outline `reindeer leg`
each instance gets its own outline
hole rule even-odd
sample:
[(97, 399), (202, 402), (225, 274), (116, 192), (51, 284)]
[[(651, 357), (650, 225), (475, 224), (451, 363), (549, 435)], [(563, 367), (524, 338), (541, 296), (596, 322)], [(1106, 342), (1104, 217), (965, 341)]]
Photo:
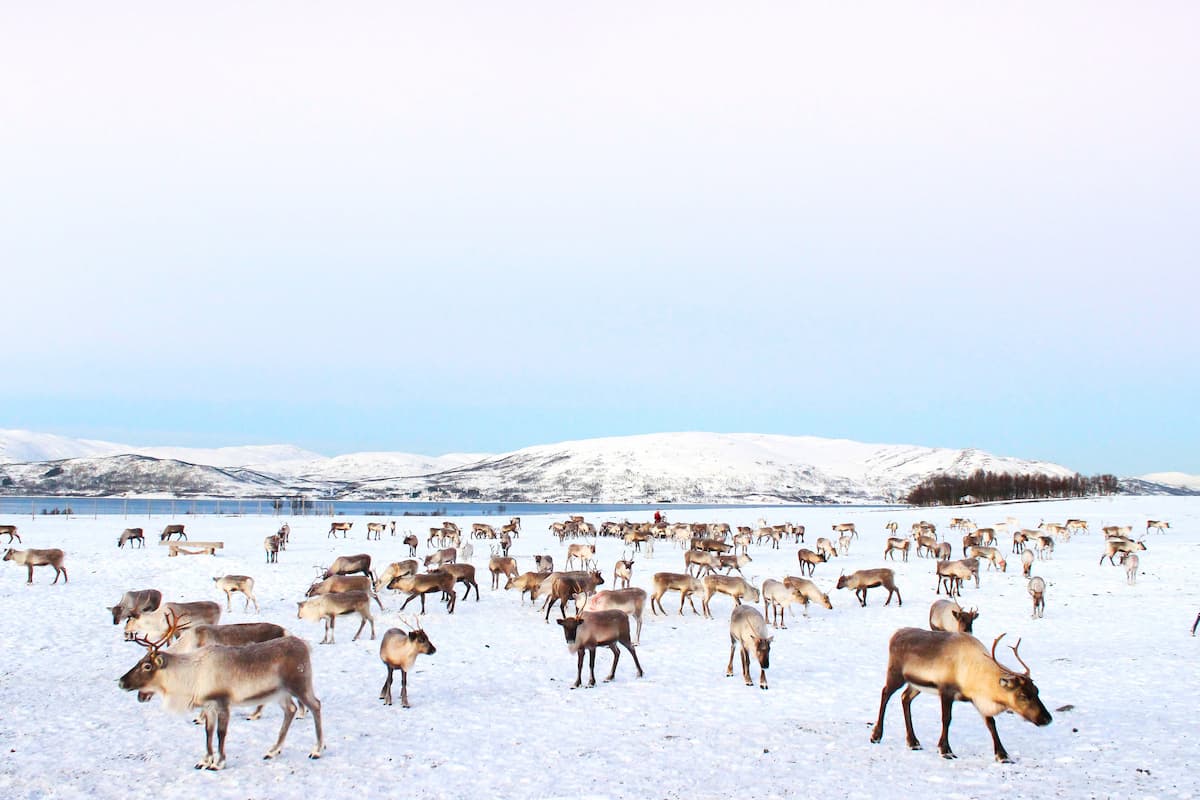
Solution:
[(619, 661), (619, 651), (616, 643), (610, 643), (609, 646), (613, 653), (614, 658), (609, 676), (605, 680), (605, 682), (610, 682), (614, 679), (618, 661)]
[(572, 689), (579, 688), (582, 683), (581, 677), (583, 662), (585, 657), (585, 653), (583, 649), (578, 650), (577, 673), (577, 679), (575, 683), (572, 687)]
[(911, 713), (911, 704), (920, 691), (909, 684), (903, 691), (901, 698), (906, 730), (906, 742), (909, 748), (914, 750), (918, 750), (922, 749), (913, 729)]
[(991, 734), (994, 746), (994, 751), (996, 760), (1001, 763), (1012, 763), (1012, 760), (1000, 741), (994, 717), (986, 717), (985, 722), (989, 732)]
[(390, 692), (394, 674), (394, 668), (390, 663), (387, 667), (387, 676), (380, 693), (379, 698), (384, 701), (384, 705), (391, 705), (392, 701), (391, 692)]
[(589, 670), (590, 676), (588, 686), (588, 688), (593, 688), (595, 684), (595, 675), (594, 670), (596, 655), (596, 647), (593, 646), (588, 649), (589, 661)]
[(747, 686), (753, 686), (753, 681), (750, 672), (750, 658), (749, 653), (744, 644), (741, 650), (741, 659), (744, 681)]
[[(359, 637), (363, 629), (367, 623), (367, 617), (360, 615), (360, 626), (356, 633), (352, 639), (352, 641), (356, 641)], [(373, 621), (372, 623), (372, 632), (373, 630)], [(374, 635), (372, 635), (372, 639), (374, 639)]]
[(211, 763), (207, 768), (211, 770), (220, 770), (224, 768), (226, 763), (225, 744), (230, 717), (230, 708), (227, 701), (221, 703), (217, 706), (216, 715), (218, 750), (218, 758), (215, 763)]
[[(635, 663), (635, 666), (637, 670), (637, 677), (644, 677), (644, 672), (640, 665), (640, 662), (636, 653), (636, 649), (627, 642), (622, 642), (631, 655)], [(615, 669), (615, 660), (614, 662), (614, 671)]]
[[(950, 759), (958, 758), (952, 751), (949, 743), (948, 734), (951, 721), (952, 708), (954, 700), (953, 694), (944, 691), (940, 696), (942, 709), (942, 733), (938, 745), (939, 752), (943, 758)], [(994, 734), (994, 721), (990, 727)]]
[(216, 726), (216, 717), (215, 710), (206, 706), (200, 711), (205, 725), (206, 745), (206, 753), (203, 759), (195, 765), (195, 769), (201, 769), (208, 768), (213, 762), (213, 739)]
[(879, 714), (870, 738), (870, 743), (879, 743), (882, 738), (886, 707), (892, 695), (903, 685), (904, 681), (899, 674), (889, 670), (886, 683), (882, 690)]
[(297, 708), (295, 703), (293, 703), (290, 697), (285, 697), (281, 702), (284, 717), (276, 743), (264, 754), (263, 759), (268, 760), (273, 758), (281, 752), (286, 735), (295, 716)]

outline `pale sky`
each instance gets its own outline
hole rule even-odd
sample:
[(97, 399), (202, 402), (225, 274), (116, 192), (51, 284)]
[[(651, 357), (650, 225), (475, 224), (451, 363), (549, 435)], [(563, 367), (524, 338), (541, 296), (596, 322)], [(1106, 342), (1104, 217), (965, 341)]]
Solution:
[(0, 253), (4, 263), (6, 388), (0, 394), (0, 426), (144, 444), (222, 445), (288, 442), (331, 454), (361, 450), (496, 452), (567, 439), (679, 430), (802, 434), (985, 450), (1125, 475), (1172, 469), (1200, 474), (1200, 330), (1194, 310), (1200, 249), (1200, 4), (1180, 3), (305, 3), (14, 3), (0, 13)]

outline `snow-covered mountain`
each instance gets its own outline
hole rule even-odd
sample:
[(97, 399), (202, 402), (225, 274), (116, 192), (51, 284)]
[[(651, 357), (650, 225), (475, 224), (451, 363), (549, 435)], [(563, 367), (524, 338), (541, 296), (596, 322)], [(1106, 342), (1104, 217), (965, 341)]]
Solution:
[[(135, 447), (19, 431), (0, 431), (0, 482), (5, 493), (114, 495), (124, 493), (229, 496), (277, 496), (313, 492), (346, 499), (492, 500), (541, 502), (686, 503), (806, 502), (880, 503), (898, 501), (915, 485), (936, 474), (964, 476), (980, 469), (996, 472), (1069, 476), (1075, 473), (1062, 465), (991, 454), (978, 450), (878, 444), (804, 436), (688, 432), (591, 439), (530, 447), (501, 455), (450, 454), (437, 457), (389, 452), (356, 453), (329, 458), (289, 445), (218, 448)], [(1126, 490), (1137, 493), (1191, 493), (1145, 479), (1129, 479)]]
[(1192, 475), (1180, 472), (1159, 472), (1140, 476), (1140, 480), (1193, 491), (1200, 491), (1200, 475)]
[(755, 434), (669, 433), (575, 441), (527, 448), (430, 475), (363, 482), (349, 489), (349, 496), (367, 498), (403, 495), (466, 495), (543, 502), (751, 502), (889, 502), (897, 500), (919, 482), (934, 474), (966, 475), (978, 469), (1023, 474), (1073, 475), (1073, 471), (1056, 464), (996, 456), (974, 449), (956, 450), (904, 445), (881, 445), (814, 437)]

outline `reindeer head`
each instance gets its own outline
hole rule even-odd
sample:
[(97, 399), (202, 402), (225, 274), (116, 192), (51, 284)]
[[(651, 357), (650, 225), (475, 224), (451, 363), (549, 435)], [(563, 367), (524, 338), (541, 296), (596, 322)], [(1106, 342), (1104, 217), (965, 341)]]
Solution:
[(147, 648), (147, 652), (137, 664), (118, 680), (119, 687), (126, 691), (138, 690), (138, 702), (148, 702), (154, 694), (154, 682), (158, 672), (167, 666), (169, 656), (160, 652), (161, 647), (169, 642), (174, 635), (188, 626), (179, 624), (179, 616), (167, 611), (166, 617), (167, 629), (160, 639), (153, 641), (142, 635), (134, 635), (131, 640)]
[(1003, 671), (998, 683), (1007, 695), (1004, 699), (1005, 704), (1009, 709), (1038, 726), (1048, 725), (1053, 720), (1051, 715), (1039, 698), (1039, 692), (1030, 675), (1030, 667), (1020, 658), (1018, 650), (1021, 640), (1018, 639), (1017, 645), (1010, 647), (1018, 661), (1024, 668), (1024, 673), (1017, 673), (1001, 664), (995, 657), (996, 645), (1007, 634), (1003, 633), (994, 640), (991, 652), (992, 658)]

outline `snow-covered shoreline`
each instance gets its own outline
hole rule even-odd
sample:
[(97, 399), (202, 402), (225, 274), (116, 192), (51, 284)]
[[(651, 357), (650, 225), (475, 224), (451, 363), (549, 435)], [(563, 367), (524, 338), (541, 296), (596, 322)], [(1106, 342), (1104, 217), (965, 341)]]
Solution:
[[(687, 521), (792, 522), (807, 525), (809, 544), (836, 522), (855, 521), (863, 535), (848, 555), (818, 569), (814, 580), (831, 594), (834, 610), (816, 608), (776, 634), (767, 693), (727, 677), (729, 600), (713, 599), (715, 619), (647, 616), (639, 652), (647, 677), (635, 680), (630, 661), (623, 658), (614, 683), (572, 692), (574, 661), (559, 630), (511, 593), (489, 591), (486, 545), (475, 543), (482, 599), (461, 601), (453, 617), (433, 605), (423, 621), (439, 653), (419, 660), (408, 689), (413, 708), (384, 707), (377, 698), (384, 676), (376, 641), (350, 641), (354, 625), (342, 622), (337, 645), (318, 646), (320, 627), (295, 619), (295, 607), (315, 569), (340, 554), (370, 552), (378, 564), (406, 557), (398, 538), (365, 542), (365, 518), (357, 519), (348, 540), (327, 539), (328, 518), (292, 518), (293, 545), (275, 566), (263, 563), (262, 539), (281, 522), (275, 517), (181, 516), (193, 538), (225, 540), (221, 555), (172, 558), (152, 541), (143, 551), (117, 551), (116, 534), (137, 520), (47, 517), (15, 519), (28, 547), (62, 547), (71, 583), (54, 587), (42, 569), (27, 588), (22, 568), (0, 564), (0, 675), (0, 794), (6, 797), (122, 797), (140, 789), (166, 797), (303, 798), (347, 790), (429, 797), (780, 797), (804, 794), (841, 797), (911, 796), (931, 790), (956, 796), (997, 798), (1035, 792), (1057, 797), (1194, 797), (1200, 788), (1190, 764), (1194, 754), (1196, 647), (1188, 632), (1200, 605), (1194, 570), (1200, 550), (1200, 501), (1195, 498), (1116, 497), (970, 509), (980, 525), (1015, 515), (1026, 528), (1071, 517), (1143, 528), (1148, 517), (1171, 520), (1169, 533), (1149, 535), (1138, 585), (1126, 586), (1123, 570), (1096, 564), (1103, 547), (1099, 533), (1075, 537), (1034, 570), (1050, 582), (1045, 619), (1033, 621), (1019, 565), (1002, 574), (984, 571), (980, 590), (967, 589), (963, 603), (980, 607), (976, 633), (987, 642), (1003, 632), (1023, 640), (1021, 651), (1055, 720), (1044, 729), (1005, 714), (997, 724), (1015, 765), (995, 765), (986, 729), (968, 704), (956, 704), (951, 740), (959, 759), (945, 762), (936, 755), (939, 709), (927, 696), (913, 703), (916, 730), (927, 750), (906, 750), (898, 697), (893, 699), (882, 744), (866, 741), (878, 708), (888, 638), (898, 626), (925, 626), (934, 587), (932, 562), (916, 558), (894, 565), (905, 604), (888, 608), (874, 591), (861, 609), (847, 591), (832, 590), (839, 571), (881, 566), (885, 523), (931, 519), (943, 533), (955, 509), (754, 508), (683, 511)], [(255, 576), (262, 614), (243, 613), (238, 600), (222, 621), (273, 620), (313, 643), (314, 686), (324, 706), (328, 751), (319, 762), (305, 759), (314, 734), (310, 720), (297, 720), (279, 760), (260, 761), (279, 729), (277, 709), (256, 723), (235, 718), (230, 727), (228, 768), (219, 774), (192, 770), (203, 748), (203, 730), (117, 689), (114, 681), (138, 659), (141, 649), (122, 640), (107, 611), (124, 590), (156, 586), (171, 600), (218, 599), (210, 578), (227, 572)], [(546, 532), (552, 516), (527, 517), (513, 551), (526, 570), (534, 553), (551, 553), (561, 565), (566, 549)], [(755, 547), (746, 573), (759, 579), (797, 573), (794, 544), (775, 551)], [(683, 571), (679, 550), (660, 544), (653, 558), (636, 559), (634, 584), (647, 588), (654, 571)], [(602, 538), (598, 557), (608, 580), (622, 546)], [(397, 622), (398, 599), (385, 595), (376, 635)], [(403, 518), (397, 526), (420, 532), (435, 519)]]

